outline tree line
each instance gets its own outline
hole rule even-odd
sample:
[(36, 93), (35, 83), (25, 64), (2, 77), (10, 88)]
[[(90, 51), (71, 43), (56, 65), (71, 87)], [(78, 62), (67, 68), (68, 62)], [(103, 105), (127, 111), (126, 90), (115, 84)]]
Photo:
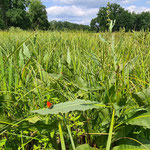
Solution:
[(33, 30), (37, 29), (44, 30), (67, 30), (65, 29), (72, 30), (88, 30), (91, 28), (87, 25), (85, 25), (72, 23), (65, 21), (66, 22), (58, 21), (54, 21), (48, 22), (46, 8), (42, 3), (40, 0), (1, 0), (0, 3), (0, 28), (1, 30), (10, 28), (11, 27), (18, 27), (25, 30), (29, 30), (27, 29)]
[(122, 28), (126, 29), (125, 30), (125, 31), (134, 30), (138, 31), (142, 29), (150, 29), (150, 12), (143, 12), (139, 14), (137, 14), (133, 12), (132, 13), (126, 10), (119, 5), (115, 3), (111, 3), (113, 4), (108, 3), (106, 7), (101, 7), (97, 13), (97, 17), (92, 19), (90, 25), (91, 26), (85, 25), (72, 23), (65, 21), (64, 22), (60, 21), (55, 21), (48, 22), (46, 7), (42, 4), (41, 0), (1, 0), (0, 3), (0, 28), (1, 30), (10, 28), (11, 27), (20, 27), (21, 29), (28, 30), (33, 30), (37, 29), (44, 30), (85, 30), (97, 32), (102, 31), (107, 31), (109, 27), (110, 20), (115, 20), (115, 25), (113, 29), (113, 31), (118, 31)]
[(90, 24), (91, 30), (99, 32), (100, 31), (107, 31), (109, 27), (110, 22), (111, 20), (115, 21), (115, 24), (113, 29), (114, 31), (118, 31), (122, 28), (124, 28), (126, 32), (127, 31), (131, 31), (133, 30), (138, 31), (144, 29), (150, 29), (150, 12), (142, 12), (138, 14), (137, 14), (134, 12), (130, 12), (126, 10), (119, 5), (115, 3), (110, 4), (109, 2), (107, 5), (107, 7), (102, 7), (100, 8), (96, 18), (92, 19)]
[(44, 29), (48, 29), (49, 25), (47, 18), (46, 6), (45, 8), (44, 4), (43, 6), (40, 0), (1, 0), (0, 3), (0, 29), (6, 29), (13, 26), (14, 27), (19, 27), (22, 29), (37, 29), (35, 28)]

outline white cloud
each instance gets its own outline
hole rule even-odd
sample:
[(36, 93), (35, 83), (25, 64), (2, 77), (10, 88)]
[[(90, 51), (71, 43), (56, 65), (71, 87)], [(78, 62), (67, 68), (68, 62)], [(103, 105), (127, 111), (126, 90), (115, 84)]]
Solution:
[(131, 12), (141, 13), (142, 12), (150, 11), (150, 8), (144, 7), (145, 6), (141, 7), (143, 6), (139, 7), (138, 7), (134, 5), (132, 6), (131, 6), (124, 8)]
[[(130, 4), (135, 2), (139, 0), (122, 0), (122, 1), (120, 1), (122, 4)], [(118, 1), (119, 2), (119, 1)]]
[(129, 0), (125, 0), (121, 2), (124, 4), (126, 4), (130, 3)]
[[(48, 2), (54, 5), (61, 6), (75, 5), (78, 6), (85, 8), (98, 8), (106, 6), (108, 2), (112, 3), (123, 4), (132, 4), (137, 1), (142, 1), (140, 0), (40, 0), (43, 2)], [(149, 1), (150, 1), (150, 0), (147, 0)]]
[(146, 4), (150, 4), (150, 1), (146, 1)]
[(49, 21), (53, 20), (62, 21), (70, 21), (76, 23), (85, 24), (89, 24), (91, 20), (92, 19), (97, 16), (95, 15), (97, 14), (99, 9), (97, 8), (86, 9), (73, 5), (71, 6), (53, 6), (46, 9), (48, 14)]
[[(109, 1), (112, 3), (122, 4), (120, 5), (122, 6), (126, 6), (124, 8), (131, 12), (134, 12), (139, 13), (143, 11), (150, 11), (150, 8), (140, 6), (136, 6), (135, 2), (140, 1), (140, 0), (101, 0), (62, 0), (51, 0), (53, 6), (50, 7), (46, 9), (48, 14), (48, 18), (50, 22), (52, 20), (63, 21), (67, 21), (76, 23), (81, 24), (90, 24), (91, 19), (95, 18), (97, 13), (98, 13), (99, 8), (103, 6), (106, 6), (108, 1)], [(147, 0), (146, 4), (150, 3), (150, 0)], [(48, 0), (41, 0), (44, 1), (50, 1)], [(128, 6), (130, 7), (127, 7)]]
[[(103, 6), (106, 6), (108, 2), (115, 3), (121, 3), (127, 1), (129, 2), (129, 1), (129, 0), (110, 0), (112, 1), (108, 0), (85, 0), (87, 1), (83, 0), (53, 0), (53, 2), (54, 2), (61, 5), (74, 5), (86, 8), (99, 8)], [(131, 2), (136, 0), (134, 0), (130, 1), (130, 3)]]

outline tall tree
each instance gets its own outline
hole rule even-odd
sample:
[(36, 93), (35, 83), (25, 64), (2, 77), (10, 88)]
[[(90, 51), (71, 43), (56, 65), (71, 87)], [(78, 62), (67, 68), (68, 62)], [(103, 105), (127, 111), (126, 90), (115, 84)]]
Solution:
[(44, 6), (40, 0), (32, 0), (30, 1), (29, 10), (29, 16), (32, 24), (32, 28), (34, 29), (38, 28), (39, 29), (48, 29), (49, 25), (47, 17), (46, 7)]
[(104, 31), (108, 29), (108, 23), (110, 19), (112, 20), (116, 20), (116, 21), (115, 25), (113, 29), (116, 31), (118, 31), (121, 27), (125, 27), (126, 30), (128, 30), (133, 26), (133, 22), (132, 18), (133, 20), (131, 13), (130, 13), (123, 8), (119, 5), (115, 3), (111, 4), (107, 4), (109, 5), (106, 7), (102, 7), (100, 8), (96, 18), (95, 19), (91, 21), (91, 28), (97, 27), (98, 26), (101, 31)]
[(7, 21), (6, 12), (10, 9), (11, 1), (12, 0), (0, 0), (0, 18), (1, 22), (0, 20), (1, 23), (0, 24), (6, 27), (7, 25)]
[(29, 0), (1, 0), (0, 3), (0, 7), (1, 15), (0, 17), (6, 27), (15, 26), (15, 27), (19, 27), (25, 29), (27, 28), (29, 21), (27, 14), (26, 9), (29, 3)]
[(137, 18), (136, 23), (139, 31), (140, 28), (141, 29), (148, 29), (146, 28), (150, 29), (150, 12), (142, 12), (141, 14), (137, 15)]

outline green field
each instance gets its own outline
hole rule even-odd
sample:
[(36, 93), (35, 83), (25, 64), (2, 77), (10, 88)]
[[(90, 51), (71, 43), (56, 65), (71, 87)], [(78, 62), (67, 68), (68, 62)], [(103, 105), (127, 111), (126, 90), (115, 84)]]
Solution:
[[(88, 149), (88, 146), (102, 150), (127, 150), (131, 149), (146, 150), (150, 149), (150, 71), (150, 33), (142, 31), (138, 32), (130, 32), (126, 33), (123, 31), (111, 33), (106, 33), (72, 32), (56, 32), (40, 31), (30, 32), (13, 29), (9, 31), (0, 31), (0, 149), (13, 150), (40, 150), (58, 149), (81, 150)], [(52, 109), (47, 109), (47, 100), (53, 104)], [(42, 109), (36, 113), (31, 111)], [(46, 115), (41, 115), (42, 112)]]

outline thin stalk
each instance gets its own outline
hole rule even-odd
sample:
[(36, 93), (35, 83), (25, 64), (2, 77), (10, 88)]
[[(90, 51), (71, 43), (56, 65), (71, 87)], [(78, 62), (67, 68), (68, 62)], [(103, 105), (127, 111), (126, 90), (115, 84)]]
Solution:
[(63, 116), (64, 120), (65, 123), (68, 131), (71, 143), (73, 150), (77, 149), (75, 147), (75, 146), (72, 135), (71, 136), (71, 131), (69, 125), (66, 124), (66, 121), (65, 116)]
[(24, 147), (23, 139), (22, 134), (22, 130), (21, 132), (21, 148), (24, 150), (25, 150)]
[(62, 150), (66, 150), (64, 139), (62, 130), (61, 125), (60, 123), (58, 124), (60, 136), (61, 144), (61, 146)]
[(113, 130), (114, 123), (115, 109), (113, 109), (112, 120), (111, 118), (111, 123), (110, 127), (109, 132), (107, 143), (106, 150), (110, 150), (112, 138)]

